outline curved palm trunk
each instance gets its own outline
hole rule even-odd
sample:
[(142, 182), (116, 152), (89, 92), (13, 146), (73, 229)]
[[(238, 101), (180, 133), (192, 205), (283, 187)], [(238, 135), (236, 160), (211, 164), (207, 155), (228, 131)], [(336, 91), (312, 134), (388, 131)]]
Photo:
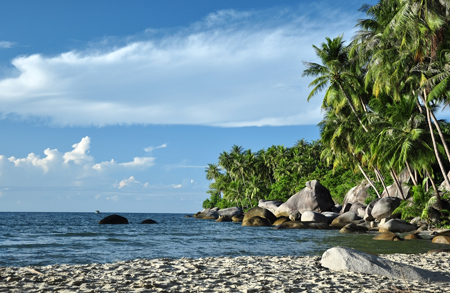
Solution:
[(434, 181), (429, 173), (427, 171), (428, 177), (430, 180), (432, 184), (432, 186), (436, 194), (436, 198), (438, 205), (439, 209), (442, 210), (442, 203), (440, 195), (438, 190), (436, 186)]
[(374, 189), (378, 197), (378, 198), (382, 198), (381, 197), (378, 191), (374, 185), (372, 181), (367, 175), (359, 163), (358, 162), (358, 167), (363, 175), (369, 183), (373, 189)]
[(424, 89), (424, 98), (420, 96), (427, 110), (429, 111), (436, 128), (439, 134), (440, 138), (445, 150), (447, 157), (447, 159), (450, 163), (450, 152), (444, 137), (440, 126), (434, 114), (428, 107), (426, 100), (426, 93)]
[[(436, 158), (440, 167), (440, 168), (445, 180), (445, 185), (446, 183), (447, 187), (450, 187), (450, 183), (443, 165), (438, 152), (436, 143), (430, 117), (430, 111), (427, 107), (427, 118), (431, 135)], [(442, 209), (442, 205), (439, 193), (438, 191), (436, 195), (440, 209)]]
[(348, 103), (352, 111), (355, 115), (358, 121), (365, 131), (366, 132), (368, 132), (368, 130), (365, 126), (357, 113), (355, 108), (354, 107), (352, 102), (343, 88), (340, 82), (337, 82), (339, 86), (339, 87), (347, 100)]
[(393, 169), (391, 168), (390, 170), (392, 178), (394, 179), (394, 181), (396, 184), (401, 196), (403, 200), (407, 199), (405, 198), (401, 184), (397, 176), (397, 175)]
[(409, 161), (406, 161), (406, 165), (409, 173), (410, 175), (410, 177), (415, 187), (416, 185), (417, 187), (417, 182), (414, 176), (413, 175), (412, 170), (409, 163), (407, 162)]
[(374, 170), (377, 177), (381, 182), (385, 191), (386, 191), (388, 197), (390, 196), (389, 192), (386, 186), (382, 175), (380, 171), (375, 167), (374, 166)]

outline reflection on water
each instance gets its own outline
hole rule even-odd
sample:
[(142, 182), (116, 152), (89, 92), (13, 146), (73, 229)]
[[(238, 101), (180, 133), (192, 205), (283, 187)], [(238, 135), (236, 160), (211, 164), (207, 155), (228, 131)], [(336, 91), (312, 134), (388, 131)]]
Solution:
[[(434, 244), (427, 240), (393, 242), (372, 240), (375, 234), (341, 234), (336, 230), (278, 230), (268, 227), (243, 227), (238, 223), (221, 222), (217, 223), (211, 220), (201, 220), (193, 218), (187, 218), (182, 214), (120, 214), (129, 220), (130, 225), (98, 225), (98, 221), (110, 214), (80, 213), (0, 213), (0, 266), (18, 266), (66, 263), (72, 264), (101, 263), (142, 258), (179, 258), (184, 257), (197, 258), (215, 256), (267, 255), (272, 256), (290, 255), (295, 256), (320, 255), (329, 248), (336, 246), (345, 246), (376, 254), (395, 253), (423, 253), (433, 249), (447, 247), (444, 245)], [(159, 224), (140, 224), (141, 221), (149, 218), (155, 220)]]

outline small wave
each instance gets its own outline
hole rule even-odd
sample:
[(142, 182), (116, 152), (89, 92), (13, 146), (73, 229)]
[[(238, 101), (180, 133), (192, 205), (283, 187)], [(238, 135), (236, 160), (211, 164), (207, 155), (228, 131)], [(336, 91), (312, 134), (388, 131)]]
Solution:
[(104, 235), (100, 233), (87, 232), (83, 232), (81, 233), (71, 233), (55, 234), (55, 236), (60, 237), (92, 237)]
[(106, 241), (115, 242), (127, 242), (127, 240), (120, 239), (114, 238), (110, 238), (106, 239)]

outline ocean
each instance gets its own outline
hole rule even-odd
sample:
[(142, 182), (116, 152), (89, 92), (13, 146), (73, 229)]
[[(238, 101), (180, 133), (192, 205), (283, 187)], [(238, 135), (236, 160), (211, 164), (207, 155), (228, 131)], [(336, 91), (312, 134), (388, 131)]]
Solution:
[[(98, 221), (113, 213), (45, 213), (23, 212), (0, 212), (0, 266), (40, 266), (56, 264), (79, 264), (104, 263), (136, 259), (177, 258), (196, 258), (230, 256), (229, 257), (258, 255), (277, 256), (295, 256), (320, 255), (329, 248), (336, 246), (346, 246), (372, 253), (423, 253), (433, 249), (447, 247), (427, 240), (392, 242), (371, 240), (375, 234), (342, 234), (337, 230), (278, 230), (271, 227), (243, 227), (240, 223), (222, 222), (218, 223), (212, 220), (201, 220), (181, 214), (153, 213), (116, 213), (127, 218), (130, 224), (126, 225), (99, 225)], [(139, 224), (145, 219), (154, 219), (158, 224)]]

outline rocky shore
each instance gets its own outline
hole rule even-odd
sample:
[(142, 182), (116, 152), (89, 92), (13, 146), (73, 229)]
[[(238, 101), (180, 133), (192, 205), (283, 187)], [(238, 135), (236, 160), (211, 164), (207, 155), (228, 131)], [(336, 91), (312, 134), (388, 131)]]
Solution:
[[(383, 276), (345, 271), (336, 271), (325, 268), (321, 263), (321, 256), (298, 257), (246, 256), (233, 258), (227, 257), (192, 259), (188, 258), (174, 259), (158, 259), (148, 260), (142, 259), (105, 264), (67, 265), (56, 265), (37, 267), (0, 267), (0, 292), (448, 292), (450, 283), (444, 282), (423, 281), (391, 278)], [(384, 259), (447, 275), (450, 282), (450, 253), (433, 253), (414, 255), (397, 254), (380, 256)]]

